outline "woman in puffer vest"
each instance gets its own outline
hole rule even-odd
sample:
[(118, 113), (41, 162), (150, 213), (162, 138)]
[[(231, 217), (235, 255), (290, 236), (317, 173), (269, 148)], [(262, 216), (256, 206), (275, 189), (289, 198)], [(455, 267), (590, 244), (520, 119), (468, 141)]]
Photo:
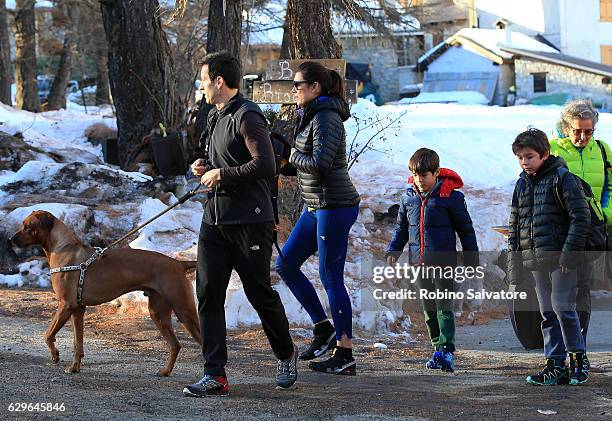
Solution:
[[(561, 118), (558, 124), (558, 131), (561, 137), (550, 141), (552, 155), (563, 158), (567, 164), (569, 171), (585, 180), (590, 186), (596, 200), (600, 205), (606, 220), (608, 227), (612, 226), (612, 202), (609, 197), (612, 190), (612, 172), (610, 168), (610, 161), (612, 157), (612, 152), (606, 143), (594, 137), (595, 127), (598, 121), (598, 113), (588, 99), (580, 99), (566, 103), (561, 113)], [(595, 271), (594, 262), (585, 261), (578, 266), (578, 277), (579, 281), (577, 303), (577, 309), (580, 317), (583, 336), (586, 343), (590, 314), (590, 287), (599, 272)]]
[[(307, 208), (301, 215), (282, 250), (282, 257), (277, 258), (276, 269), (296, 298), (308, 313), (314, 325), (314, 337), (310, 347), (299, 356), (303, 360), (311, 360), (323, 355), (329, 350), (334, 349), (332, 356), (328, 360), (309, 363), (309, 367), (316, 371), (334, 374), (355, 375), (356, 365), (352, 353), (352, 312), (350, 299), (344, 284), (343, 274), (347, 251), (349, 230), (356, 220), (360, 198), (349, 176), (346, 154), (346, 135), (343, 123), (350, 117), (349, 109), (344, 97), (344, 87), (342, 79), (338, 73), (314, 62), (303, 62), (294, 76), (293, 89), (298, 107), (298, 119), (294, 134), (295, 143), (288, 162), (296, 169), (300, 192)], [(318, 250), (319, 275), (328, 297), (333, 324), (328, 319), (314, 287), (300, 269), (303, 263)]]

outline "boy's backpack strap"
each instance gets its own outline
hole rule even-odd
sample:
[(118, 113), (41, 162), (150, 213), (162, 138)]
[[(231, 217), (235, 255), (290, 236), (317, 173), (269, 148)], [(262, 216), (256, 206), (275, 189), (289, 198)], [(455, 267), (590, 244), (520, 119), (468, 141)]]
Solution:
[(518, 196), (519, 192), (523, 190), (525, 184), (525, 180), (521, 177), (520, 176), (515, 185), (515, 186), (512, 198), (512, 206), (518, 207)]
[(555, 199), (559, 208), (564, 209), (562, 210), (567, 211), (563, 199), (563, 189), (562, 191), (563, 177), (570, 171), (566, 168), (560, 167), (557, 172), (553, 181), (553, 192), (555, 196)]

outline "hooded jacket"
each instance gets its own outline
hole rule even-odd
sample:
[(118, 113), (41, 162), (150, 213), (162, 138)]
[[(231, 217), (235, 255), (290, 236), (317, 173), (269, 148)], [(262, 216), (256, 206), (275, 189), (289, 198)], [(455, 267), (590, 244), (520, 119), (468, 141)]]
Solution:
[[(612, 226), (612, 203), (610, 199), (610, 194), (612, 190), (612, 173), (611, 169), (607, 169), (607, 176), (604, 162), (601, 150), (594, 138), (590, 140), (586, 147), (581, 150), (575, 147), (568, 137), (555, 139), (550, 141), (551, 147), (551, 154), (560, 157), (564, 159), (570, 172), (580, 177), (590, 185), (596, 200), (600, 204), (607, 221), (607, 226)], [(601, 141), (607, 156), (609, 162), (612, 158), (612, 152), (606, 143)]]
[(579, 179), (571, 173), (567, 173), (561, 180), (560, 186), (567, 211), (559, 207), (554, 186), (554, 180), (559, 174), (559, 168), (567, 168), (564, 159), (551, 155), (542, 165), (537, 174), (531, 176), (523, 172), (514, 190), (510, 214), (508, 242), (508, 275), (511, 282), (522, 280), (522, 270), (533, 271), (553, 271), (561, 265), (571, 269), (575, 268), (584, 256), (586, 238), (590, 228), (590, 210)]
[(409, 264), (453, 266), (457, 264), (456, 234), (458, 235), (464, 252), (464, 265), (474, 267), (478, 265), (478, 247), (475, 233), (463, 194), (455, 189), (461, 188), (463, 183), (459, 175), (450, 169), (441, 168), (437, 183), (428, 194), (422, 195), (414, 183), (413, 176), (408, 179), (409, 186), (406, 192), (402, 195), (393, 236), (386, 253), (399, 255), (408, 243)]
[(290, 156), (289, 161), (297, 170), (298, 181), (302, 197), (308, 207), (314, 209), (324, 209), (356, 206), (359, 202), (360, 198), (349, 176), (346, 154), (346, 135), (343, 123), (350, 117), (348, 106), (345, 101), (337, 97), (320, 97), (308, 103), (302, 111), (303, 115), (299, 120), (294, 133), (295, 144)]

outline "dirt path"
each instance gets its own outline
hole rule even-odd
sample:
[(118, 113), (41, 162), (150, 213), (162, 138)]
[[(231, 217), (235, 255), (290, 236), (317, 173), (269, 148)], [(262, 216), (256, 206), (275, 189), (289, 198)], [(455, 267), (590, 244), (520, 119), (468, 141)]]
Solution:
[[(144, 419), (170, 420), (299, 419), (372, 420), (502, 419), (535, 420), (581, 419), (608, 420), (612, 418), (612, 352), (607, 351), (612, 342), (609, 336), (593, 337), (595, 349), (590, 354), (593, 365), (591, 381), (583, 387), (531, 387), (524, 383), (524, 376), (542, 363), (541, 354), (522, 352), (507, 320), (496, 320), (486, 325), (461, 327), (458, 332), (460, 351), (457, 356), (457, 371), (453, 376), (422, 368), (430, 351), (424, 341), (410, 343), (384, 338), (388, 350), (373, 349), (372, 342), (376, 339), (362, 334), (356, 345), (358, 376), (351, 378), (310, 373), (302, 362), (298, 387), (288, 391), (277, 391), (272, 386), (275, 363), (261, 330), (246, 329), (229, 333), (230, 363), (227, 368), (232, 389), (229, 398), (185, 399), (181, 394), (182, 386), (200, 377), (202, 365), (198, 347), (179, 329), (179, 337), (184, 346), (171, 378), (158, 378), (153, 375), (165, 362), (166, 350), (153, 324), (144, 313), (134, 311), (123, 315), (112, 304), (89, 309), (86, 318), (84, 363), (80, 374), (68, 375), (61, 370), (71, 358), (71, 331), (68, 325), (59, 333), (58, 340), (62, 363), (59, 367), (51, 364), (42, 337), (55, 304), (53, 295), (45, 290), (0, 290), (0, 366), (2, 381), (0, 393), (0, 419), (55, 419), (76, 418), (81, 420)], [(66, 411), (49, 413), (17, 413), (8, 411), (9, 404), (16, 402), (40, 402), (63, 403)], [(612, 312), (594, 312), (592, 331), (610, 332)], [(295, 329), (293, 334), (301, 347), (307, 342), (303, 329)], [(554, 415), (541, 415), (537, 409), (556, 411)]]

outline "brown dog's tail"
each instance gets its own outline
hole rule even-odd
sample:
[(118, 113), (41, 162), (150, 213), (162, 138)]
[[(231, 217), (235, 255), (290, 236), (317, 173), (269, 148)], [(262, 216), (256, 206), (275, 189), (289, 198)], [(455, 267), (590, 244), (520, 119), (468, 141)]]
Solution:
[(179, 260), (178, 262), (182, 265), (184, 271), (187, 272), (196, 269), (197, 263), (197, 261), (183, 261)]

